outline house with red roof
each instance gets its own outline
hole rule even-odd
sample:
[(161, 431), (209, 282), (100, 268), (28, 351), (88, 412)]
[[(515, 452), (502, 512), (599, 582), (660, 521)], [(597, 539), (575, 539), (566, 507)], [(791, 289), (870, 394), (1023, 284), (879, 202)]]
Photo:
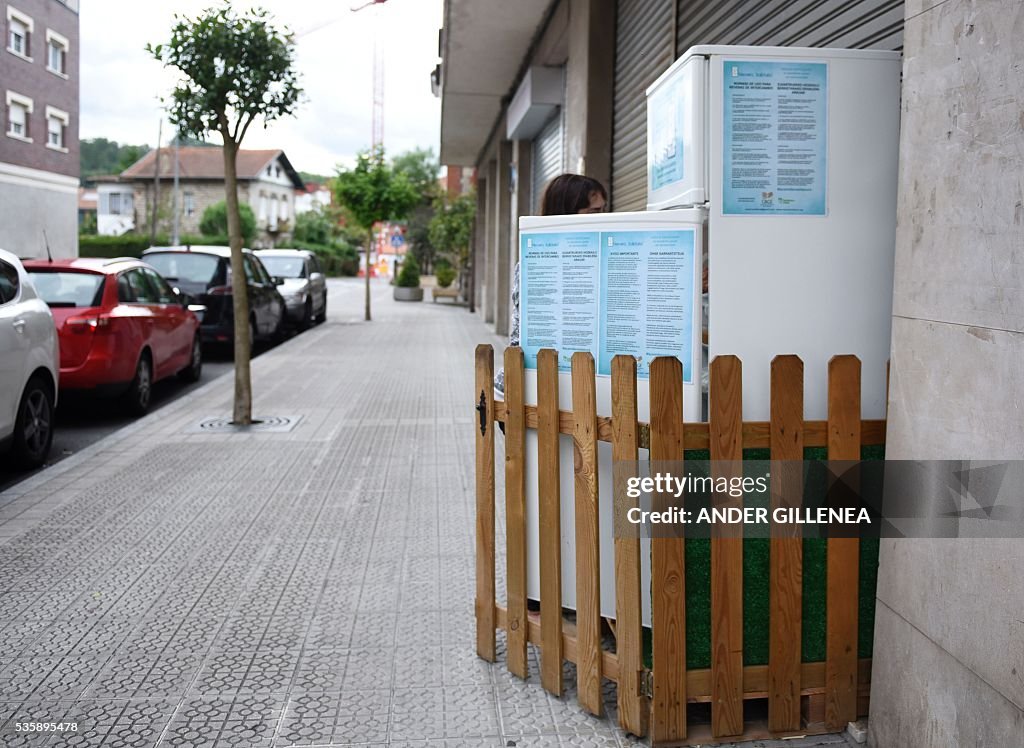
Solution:
[[(99, 183), (98, 224), (117, 226), (111, 233), (121, 233), (126, 230), (150, 232), (154, 204), (158, 233), (170, 235), (173, 229), (175, 205), (178, 212), (179, 230), (182, 235), (200, 233), (199, 224), (206, 207), (226, 199), (222, 148), (213, 146), (189, 146), (180, 148), (166, 147), (152, 150), (121, 173), (116, 181)], [(296, 191), (305, 191), (305, 185), (283, 151), (272, 150), (238, 150), (237, 169), (239, 202), (250, 205), (257, 220), (257, 235), (252, 244), (255, 248), (280, 246), (290, 240), (294, 225)], [(106, 221), (105, 217), (116, 213), (120, 221)], [(177, 195), (174, 187), (176, 171), (178, 178)]]

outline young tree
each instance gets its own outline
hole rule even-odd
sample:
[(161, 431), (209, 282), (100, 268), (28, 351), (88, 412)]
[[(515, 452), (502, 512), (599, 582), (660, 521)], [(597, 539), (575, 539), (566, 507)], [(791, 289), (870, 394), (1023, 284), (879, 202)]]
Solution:
[(472, 192), (450, 199), (445, 195), (439, 196), (435, 203), (435, 213), (429, 224), (429, 235), (431, 243), (440, 256), (448, 260), (456, 269), (460, 278), (460, 289), (463, 294), (469, 293), (466, 275), (469, 265), (469, 253), (476, 211), (476, 197)]
[(252, 423), (252, 398), (250, 368), (251, 347), (246, 278), (242, 250), (243, 244), (237, 186), (236, 158), (240, 145), (253, 122), (260, 118), (265, 125), (271, 121), (294, 113), (301, 95), (294, 63), (294, 47), (291, 33), (274, 26), (268, 13), (260, 8), (238, 13), (226, 0), (221, 6), (207, 10), (193, 19), (177, 15), (167, 44), (147, 45), (147, 50), (165, 66), (177, 69), (181, 77), (168, 102), (169, 118), (182, 134), (201, 139), (213, 131), (220, 135), (223, 145), (228, 234), (230, 238), (234, 321), (235, 389), (233, 420), (236, 424)]
[(420, 195), (405, 174), (398, 172), (386, 162), (383, 147), (379, 146), (359, 153), (354, 169), (340, 168), (334, 182), (335, 195), (353, 221), (363, 229), (366, 239), (366, 266), (365, 321), (371, 321), (370, 281), (371, 252), (374, 241), (373, 232), (374, 225), (379, 222), (404, 219), (420, 199)]

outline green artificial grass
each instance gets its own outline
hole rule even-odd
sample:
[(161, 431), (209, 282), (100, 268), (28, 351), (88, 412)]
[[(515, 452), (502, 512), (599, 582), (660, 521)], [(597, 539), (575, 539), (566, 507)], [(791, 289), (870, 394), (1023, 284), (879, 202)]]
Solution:
[[(686, 647), (687, 669), (701, 669), (711, 667), (711, 585), (710, 540), (696, 538), (685, 541)], [(769, 641), (768, 613), (769, 607), (769, 558), (770, 540), (766, 538), (749, 538), (744, 540), (743, 570), (744, 665), (764, 665), (768, 663)], [(803, 542), (803, 590), (802, 659), (806, 662), (824, 661), (826, 648), (826, 577), (827, 539), (805, 538)], [(858, 641), (858, 657), (871, 657), (872, 650), (879, 543), (877, 539), (865, 538), (860, 541)], [(884, 446), (867, 446), (862, 448), (861, 460), (884, 460)], [(767, 449), (752, 449), (743, 451), (745, 460), (770, 460), (770, 454)], [(826, 448), (806, 448), (804, 460), (823, 460), (828, 458)], [(644, 659), (646, 667), (651, 667), (651, 638), (649, 629), (644, 629)], [(709, 460), (710, 456), (706, 449), (685, 452), (685, 460)]]

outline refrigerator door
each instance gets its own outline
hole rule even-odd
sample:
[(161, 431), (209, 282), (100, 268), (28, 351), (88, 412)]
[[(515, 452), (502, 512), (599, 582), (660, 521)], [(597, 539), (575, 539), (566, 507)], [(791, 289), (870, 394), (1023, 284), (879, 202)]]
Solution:
[(706, 124), (707, 120), (706, 85), (708, 59), (704, 54), (688, 54), (677, 61), (647, 89), (647, 149), (648, 211), (658, 211), (670, 208), (703, 205), (707, 198)]
[(709, 131), (709, 338), (710, 356), (735, 354), (743, 363), (743, 420), (764, 421), (770, 417), (769, 373), (772, 359), (779, 354), (798, 354), (805, 364), (804, 417), (811, 420), (827, 419), (827, 371), (829, 359), (838, 354), (856, 354), (862, 365), (862, 418), (884, 418), (886, 410), (886, 362), (889, 357), (896, 216), (901, 61), (899, 53), (859, 50), (751, 48), (720, 48), (711, 55), (708, 84), (711, 117)]
[[(651, 309), (665, 309), (665, 316), (675, 319), (681, 309), (689, 317), (688, 342), (680, 346), (690, 365), (684, 365), (683, 421), (701, 421), (701, 271), (706, 213), (700, 209), (668, 211), (519, 218), (521, 334), (525, 361), (525, 403), (537, 404), (536, 340), (545, 343), (539, 347), (561, 347), (558, 397), (560, 410), (572, 411), (570, 342), (581, 342), (585, 331), (583, 302), (591, 295), (586, 278), (595, 279), (606, 301), (590, 301), (599, 308), (594, 349), (597, 415), (611, 415), (611, 378), (605, 372), (610, 353), (644, 353), (643, 348), (608, 351), (607, 342), (627, 338), (630, 333), (622, 329), (636, 322), (630, 311), (642, 308), (651, 319)], [(614, 514), (612, 452), (610, 443), (598, 443), (599, 526), (602, 616), (615, 619)], [(572, 436), (560, 437), (561, 546), (563, 606), (575, 610), (574, 451)], [(527, 581), (528, 597), (538, 599), (540, 587), (537, 431), (526, 430), (526, 471)], [(647, 422), (651, 416), (646, 361), (638, 362), (637, 405), (639, 421)], [(641, 540), (643, 623), (650, 624), (650, 583), (649, 540)], [(692, 248), (683, 268), (665, 249), (657, 235), (686, 239), (673, 245)], [(685, 273), (686, 298), (667, 297), (660, 292)], [(634, 332), (639, 338), (665, 334), (659, 323)], [(586, 270), (588, 253), (596, 250), (599, 256), (596, 272)], [(551, 315), (565, 316), (569, 322), (553, 331)], [(631, 267), (638, 283), (633, 294), (627, 288)], [(663, 338), (650, 344), (657, 350), (665, 351)], [(646, 459), (646, 450), (640, 450), (640, 459)], [(610, 324), (620, 329), (607, 333)], [(637, 263), (630, 259), (635, 251)]]

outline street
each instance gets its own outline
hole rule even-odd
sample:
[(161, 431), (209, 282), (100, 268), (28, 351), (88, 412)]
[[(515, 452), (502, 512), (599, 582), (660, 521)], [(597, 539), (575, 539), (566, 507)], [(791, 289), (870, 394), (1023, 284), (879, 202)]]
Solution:
[[(53, 465), (85, 448), (117, 430), (134, 422), (136, 418), (125, 413), (117, 400), (99, 400), (82, 395), (66, 395), (62, 393), (58, 409), (52, 448), (47, 466)], [(151, 413), (159, 410), (233, 370), (233, 361), (227, 350), (205, 350), (202, 377), (199, 382), (189, 384), (172, 377), (155, 384), (153, 388)], [(350, 320), (362, 318), (363, 280), (354, 278), (333, 278), (328, 280), (328, 296), (329, 320), (336, 316)], [(39, 472), (16, 469), (0, 456), (0, 492)], [(254, 358), (275, 346), (259, 344), (254, 352)], [(286, 339), (298, 334), (293, 328)]]

